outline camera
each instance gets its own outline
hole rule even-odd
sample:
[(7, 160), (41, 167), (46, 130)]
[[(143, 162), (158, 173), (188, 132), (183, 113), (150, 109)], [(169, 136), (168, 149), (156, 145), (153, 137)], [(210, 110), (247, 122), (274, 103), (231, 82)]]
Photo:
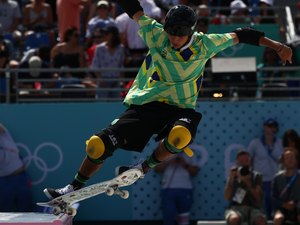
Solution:
[(238, 172), (241, 176), (246, 176), (250, 174), (251, 172), (249, 167), (247, 166), (240, 166), (240, 168), (239, 166), (237, 170)]

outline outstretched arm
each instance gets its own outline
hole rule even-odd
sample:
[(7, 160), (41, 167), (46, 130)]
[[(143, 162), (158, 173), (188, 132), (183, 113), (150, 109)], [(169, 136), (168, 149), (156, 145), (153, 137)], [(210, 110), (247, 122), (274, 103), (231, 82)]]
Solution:
[(128, 16), (135, 20), (137, 23), (139, 19), (139, 18), (144, 15), (143, 9), (140, 4), (138, 0), (117, 0), (117, 3), (120, 5), (124, 12), (128, 14)]
[(279, 56), (284, 66), (288, 60), (289, 63), (292, 63), (292, 51), (290, 47), (279, 42), (266, 37), (265, 37), (263, 32), (258, 31), (251, 28), (238, 28), (240, 29), (236, 29), (233, 33), (229, 33), (234, 37), (234, 42), (235, 44), (239, 43), (243, 43), (260, 46), (265, 46), (271, 48), (275, 50)]
[(262, 37), (261, 39), (260, 37), (259, 45), (261, 46), (265, 46), (271, 48), (275, 50), (279, 56), (283, 64), (284, 65), (285, 65), (287, 61), (291, 64), (292, 64), (292, 49), (286, 45), (276, 41), (268, 38), (266, 37)]

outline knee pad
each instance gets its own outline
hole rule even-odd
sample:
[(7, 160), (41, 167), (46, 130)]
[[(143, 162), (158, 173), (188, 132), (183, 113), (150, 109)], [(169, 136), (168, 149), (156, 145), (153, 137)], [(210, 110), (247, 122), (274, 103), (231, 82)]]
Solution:
[(89, 140), (86, 141), (86, 150), (87, 156), (91, 158), (92, 159), (97, 159), (101, 157), (105, 151), (105, 146), (103, 140), (98, 136), (95, 135), (91, 136)]
[(97, 164), (99, 164), (103, 162), (106, 158), (110, 157), (113, 153), (123, 142), (120, 142), (120, 138), (117, 138), (112, 132), (105, 130), (99, 133), (94, 135), (90, 137), (90, 139), (86, 141), (86, 152), (88, 159)]
[(184, 148), (188, 146), (190, 143), (192, 139), (192, 137), (191, 133), (188, 128), (182, 125), (175, 125), (171, 130), (168, 135), (168, 136), (165, 140), (165, 145), (168, 150), (172, 153), (175, 153), (182, 152)]

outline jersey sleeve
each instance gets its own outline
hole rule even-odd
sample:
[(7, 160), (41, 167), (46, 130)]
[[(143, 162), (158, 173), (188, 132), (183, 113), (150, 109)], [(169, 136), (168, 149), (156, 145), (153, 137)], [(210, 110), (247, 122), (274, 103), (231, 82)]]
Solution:
[(155, 20), (144, 15), (145, 16), (141, 16), (138, 22), (140, 28), (138, 32), (139, 36), (142, 38), (146, 45), (150, 48), (152, 48), (161, 44), (162, 44), (162, 41), (166, 35), (163, 28), (163, 25), (159, 23)]
[(215, 55), (221, 51), (225, 49), (234, 45), (234, 38), (228, 33), (224, 34), (208, 34), (203, 36), (203, 43), (205, 46), (207, 50), (209, 58), (213, 57)]

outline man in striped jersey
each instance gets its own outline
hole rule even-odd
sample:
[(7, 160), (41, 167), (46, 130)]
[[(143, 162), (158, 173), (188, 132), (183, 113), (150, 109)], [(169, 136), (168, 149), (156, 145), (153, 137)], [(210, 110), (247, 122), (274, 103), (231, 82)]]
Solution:
[[(204, 67), (207, 60), (223, 50), (238, 43), (244, 43), (269, 47), (276, 50), (283, 63), (287, 61), (291, 62), (292, 52), (289, 47), (276, 41), (264, 37), (264, 33), (250, 28), (244, 28), (238, 29), (231, 33), (221, 34), (205, 34), (195, 32), (197, 17), (196, 13), (190, 7), (183, 5), (174, 6), (167, 14), (163, 25), (145, 15), (138, 0), (118, 0), (118, 3), (128, 15), (138, 23), (140, 27), (139, 34), (148, 47), (149, 51), (141, 67), (135, 80), (124, 101), (128, 109), (107, 127), (91, 137), (87, 142), (86, 151), (87, 155), (84, 159), (73, 181), (65, 187), (58, 189), (47, 188), (43, 191), (50, 199), (80, 188), (101, 168), (105, 159), (111, 156), (116, 149), (121, 148), (141, 152), (152, 136), (157, 133), (156, 140), (160, 142), (160, 146), (146, 160), (135, 166), (145, 173), (159, 163), (171, 157), (175, 154), (183, 151), (191, 156), (192, 152), (188, 147), (194, 137), (202, 115), (195, 111), (196, 103), (203, 76)], [(119, 167), (117, 174), (129, 168), (128, 167)]]

